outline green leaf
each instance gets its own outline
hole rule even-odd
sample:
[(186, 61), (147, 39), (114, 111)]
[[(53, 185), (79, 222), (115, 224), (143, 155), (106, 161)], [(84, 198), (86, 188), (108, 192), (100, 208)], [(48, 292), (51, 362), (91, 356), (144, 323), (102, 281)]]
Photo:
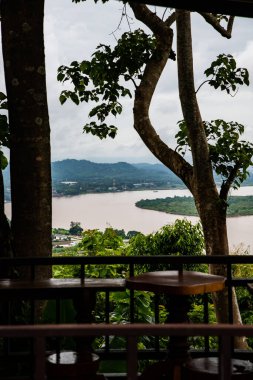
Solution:
[(77, 105), (79, 105), (79, 100), (78, 95), (72, 92), (71, 91), (70, 96), (71, 100)]
[(119, 98), (128, 96), (132, 97), (130, 89), (124, 86), (124, 80), (126, 84), (131, 80), (134, 82), (138, 82), (147, 61), (149, 60), (155, 49), (156, 40), (140, 29), (134, 30), (136, 31), (124, 33), (118, 41), (115, 47), (103, 44), (98, 45), (90, 61), (84, 59), (80, 64), (76, 61), (72, 62), (69, 67), (65, 66), (61, 66), (58, 70), (58, 78), (64, 82), (70, 82), (73, 87), (72, 91), (66, 90), (61, 93), (60, 99), (61, 105), (69, 98), (76, 104), (83, 102), (96, 102), (96, 107), (92, 106), (88, 116), (96, 119), (95, 124), (99, 127), (94, 129), (94, 124), (86, 124), (83, 130), (87, 133), (91, 133), (100, 138), (104, 138), (108, 136), (114, 138), (116, 132), (104, 123), (107, 117), (111, 115), (116, 116), (122, 113), (122, 106)]
[(7, 159), (1, 150), (0, 151), (0, 166), (1, 170), (3, 170), (7, 167), (8, 163), (8, 160)]
[(2, 101), (8, 98), (7, 97), (3, 92), (2, 92), (0, 92), (0, 101)]
[(249, 85), (249, 76), (247, 68), (236, 68), (236, 62), (232, 55), (220, 54), (215, 61), (212, 62), (210, 67), (204, 71), (206, 77), (211, 77), (208, 82), (210, 86), (212, 86), (216, 89), (220, 88), (221, 91), (225, 91), (229, 94), (235, 94), (238, 90), (239, 86), (244, 84)]
[(61, 82), (61, 80), (62, 82), (65, 77), (65, 75), (61, 72), (59, 72), (57, 76), (57, 80)]
[(62, 105), (66, 102), (67, 98), (64, 94), (61, 94), (59, 98), (60, 102)]

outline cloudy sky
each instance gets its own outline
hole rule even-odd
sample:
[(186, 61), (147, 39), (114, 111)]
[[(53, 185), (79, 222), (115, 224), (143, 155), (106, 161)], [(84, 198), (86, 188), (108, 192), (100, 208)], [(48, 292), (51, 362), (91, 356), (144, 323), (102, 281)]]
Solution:
[[(138, 162), (156, 162), (152, 155), (144, 145), (133, 128), (132, 107), (132, 100), (124, 102), (124, 112), (115, 122), (119, 129), (118, 136), (113, 140), (109, 139), (102, 141), (97, 138), (82, 133), (82, 127), (88, 120), (89, 105), (84, 104), (77, 106), (68, 101), (61, 107), (58, 98), (63, 86), (56, 79), (57, 68), (62, 64), (68, 65), (74, 60), (89, 59), (96, 46), (100, 43), (115, 44), (115, 39), (112, 33), (117, 29), (122, 13), (122, 3), (113, 0), (105, 4), (96, 4), (91, 0), (76, 5), (70, 0), (46, 0), (45, 15), (45, 40), (48, 95), (51, 128), (52, 148), (52, 161), (61, 160), (67, 158), (86, 159), (97, 162), (115, 162), (119, 161)], [(236, 58), (239, 66), (248, 68), (249, 72), (253, 75), (253, 20), (244, 18), (237, 18), (234, 25), (233, 37), (230, 41), (222, 37), (197, 14), (193, 14), (193, 35), (196, 87), (205, 79), (203, 73), (210, 63), (219, 53), (231, 53)], [(235, 97), (216, 92), (204, 85), (200, 91), (198, 97), (203, 120), (211, 120), (217, 118), (222, 118), (228, 121), (234, 120), (244, 124), (246, 129), (245, 138), (253, 142), (253, 83), (249, 87), (241, 88)], [(151, 114), (153, 124), (164, 141), (175, 147), (174, 137), (177, 121), (182, 119), (182, 115), (178, 96), (176, 66), (175, 62), (171, 61), (164, 73), (154, 98)], [(116, 32), (118, 38), (121, 32), (128, 30), (126, 20)], [(140, 26), (134, 19), (130, 19), (132, 30)], [(3, 79), (2, 71), (0, 81), (2, 89)]]

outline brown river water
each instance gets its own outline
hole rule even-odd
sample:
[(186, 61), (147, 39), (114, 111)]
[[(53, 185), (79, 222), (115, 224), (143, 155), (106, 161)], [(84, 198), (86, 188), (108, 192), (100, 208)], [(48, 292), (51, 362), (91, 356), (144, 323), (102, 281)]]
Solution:
[[(194, 223), (198, 221), (198, 217), (187, 217), (149, 210), (140, 209), (135, 206), (135, 202), (141, 199), (151, 199), (178, 196), (190, 196), (189, 190), (162, 190), (156, 191), (148, 190), (146, 191), (123, 192), (96, 194), (88, 194), (71, 197), (65, 197), (53, 198), (53, 208), (52, 223), (53, 227), (57, 227), (70, 228), (70, 221), (79, 221), (83, 229), (99, 229), (103, 230), (109, 226), (119, 229), (123, 229), (127, 232), (131, 230), (136, 230), (145, 233), (152, 233), (167, 224), (173, 223), (177, 219), (187, 218)], [(238, 217), (228, 218), (228, 227), (229, 243), (231, 248), (236, 247), (242, 243), (245, 247), (250, 247), (250, 253), (253, 254), (253, 216), (247, 216), (243, 217)], [(246, 186), (233, 193), (233, 195), (253, 195), (253, 186)], [(11, 203), (6, 203), (5, 207), (7, 216), (11, 218)]]

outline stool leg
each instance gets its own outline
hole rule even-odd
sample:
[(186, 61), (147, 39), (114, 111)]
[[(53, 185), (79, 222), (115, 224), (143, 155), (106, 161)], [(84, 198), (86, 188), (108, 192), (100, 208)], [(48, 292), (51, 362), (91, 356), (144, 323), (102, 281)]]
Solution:
[[(81, 296), (75, 298), (73, 301), (76, 312), (76, 323), (92, 323), (92, 313), (95, 307), (96, 299), (96, 291), (90, 289), (86, 289), (82, 291)], [(87, 357), (91, 355), (92, 349), (92, 343), (94, 339), (93, 337), (80, 337), (76, 339), (76, 345), (79, 356), (86, 359)]]

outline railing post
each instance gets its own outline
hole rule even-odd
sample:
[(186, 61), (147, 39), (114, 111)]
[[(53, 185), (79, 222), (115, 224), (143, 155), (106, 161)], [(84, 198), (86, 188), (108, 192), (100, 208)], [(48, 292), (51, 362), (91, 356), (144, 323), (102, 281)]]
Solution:
[(233, 324), (233, 306), (232, 291), (233, 293), (232, 286), (232, 268), (230, 263), (228, 263), (227, 266), (227, 278), (228, 296), (228, 307), (229, 323)]
[(137, 337), (135, 336), (131, 336), (127, 338), (127, 380), (137, 380), (138, 365), (137, 354)]
[[(208, 299), (208, 294), (206, 293), (205, 292), (203, 296), (204, 310), (204, 318), (203, 322), (206, 324), (210, 323), (209, 322), (209, 316)], [(209, 340), (209, 336), (205, 336), (204, 338), (205, 344), (205, 352), (209, 352), (210, 350)]]
[[(110, 322), (110, 295), (109, 291), (106, 291), (105, 294), (105, 320), (106, 324), (109, 324)], [(109, 352), (109, 341), (110, 343), (109, 337), (107, 334), (105, 337), (105, 351), (108, 352)]]
[(46, 360), (45, 353), (45, 338), (43, 337), (35, 337), (34, 342), (34, 353), (35, 359), (34, 376), (34, 380), (45, 380), (46, 376), (45, 367)]
[(222, 380), (228, 380), (232, 379), (232, 372), (231, 351), (231, 336), (224, 336), (223, 334), (220, 338), (220, 346), (219, 367), (219, 379)]

